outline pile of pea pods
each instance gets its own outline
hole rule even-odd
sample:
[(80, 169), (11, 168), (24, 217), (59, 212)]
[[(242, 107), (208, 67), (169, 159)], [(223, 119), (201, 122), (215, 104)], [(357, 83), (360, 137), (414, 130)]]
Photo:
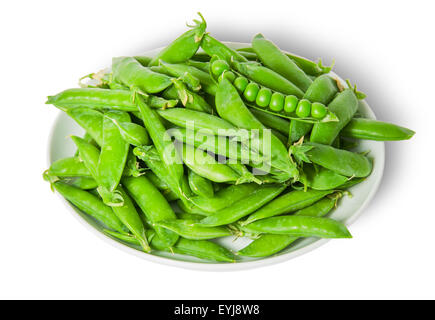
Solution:
[[(55, 161), (43, 175), (53, 189), (75, 206), (102, 225), (107, 236), (145, 252), (164, 251), (174, 254), (188, 255), (214, 262), (236, 262), (242, 257), (264, 257), (276, 254), (305, 237), (330, 238), (350, 238), (351, 234), (343, 223), (328, 218), (348, 188), (361, 182), (370, 175), (374, 161), (368, 153), (353, 152), (360, 139), (386, 141), (410, 139), (415, 132), (393, 124), (364, 118), (358, 110), (359, 100), (365, 96), (349, 83), (344, 84), (330, 74), (331, 67), (284, 52), (261, 34), (255, 36), (250, 47), (233, 49), (207, 34), (205, 19), (201, 16), (188, 30), (153, 57), (139, 56), (113, 58), (111, 69), (89, 75), (80, 81), (80, 88), (68, 89), (48, 98), (48, 103), (63, 111), (85, 130), (84, 136), (70, 136), (78, 150), (73, 156)], [(235, 253), (215, 240), (222, 237), (247, 237), (252, 239), (247, 246)]]

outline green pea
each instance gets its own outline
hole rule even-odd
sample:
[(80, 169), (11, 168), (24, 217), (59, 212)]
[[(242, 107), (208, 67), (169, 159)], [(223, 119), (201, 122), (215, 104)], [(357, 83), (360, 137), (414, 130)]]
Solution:
[(259, 90), (259, 86), (255, 83), (252, 82), (247, 85), (245, 90), (244, 93), (244, 98), (249, 102), (254, 102), (260, 89)]
[(282, 111), (284, 107), (284, 95), (280, 93), (276, 92), (272, 95), (269, 105), (269, 108), (273, 111), (278, 112)]
[(237, 77), (234, 81), (234, 85), (239, 92), (240, 93), (244, 92), (244, 89), (245, 91), (247, 84), (248, 86), (249, 80), (247, 78), (243, 77)]
[(324, 104), (317, 102), (316, 102), (311, 105), (311, 116), (314, 118), (318, 119), (322, 119), (326, 116), (327, 112), (327, 110)]
[(256, 98), (256, 103), (258, 106), (263, 107), (263, 108), (268, 106), (270, 102), (272, 94), (271, 90), (267, 88), (261, 88), (258, 93), (257, 97)]
[(289, 95), (285, 97), (284, 107), (284, 111), (288, 113), (292, 113), (295, 112), (297, 105), (299, 101), (297, 97), (292, 95)]
[(307, 100), (303, 99), (299, 101), (299, 102), (296, 109), (296, 115), (301, 118), (304, 118), (309, 116), (311, 112), (311, 103)]
[(216, 76), (220, 76), (223, 72), (229, 70), (230, 68), (229, 64), (224, 60), (217, 60), (213, 62), (211, 68), (212, 73)]
[(223, 77), (228, 80), (232, 83), (235, 81), (236, 77), (236, 75), (231, 71), (227, 71), (223, 73)]

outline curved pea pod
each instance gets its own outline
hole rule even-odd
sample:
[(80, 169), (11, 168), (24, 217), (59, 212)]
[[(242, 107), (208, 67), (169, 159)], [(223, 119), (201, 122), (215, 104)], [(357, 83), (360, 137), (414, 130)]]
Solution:
[[(270, 165), (280, 170), (289, 178), (297, 178), (299, 174), (297, 167), (291, 162), (284, 145), (275, 135), (269, 135), (269, 140), (265, 130), (265, 128), (261, 122), (253, 115), (245, 105), (234, 87), (227, 79), (223, 79), (219, 84), (216, 96), (216, 106), (219, 116), (228, 121), (239, 128), (246, 129), (256, 129), (260, 130), (261, 135), (258, 140), (259, 148), (265, 156), (270, 155)], [(266, 150), (268, 145), (271, 150)]]
[(115, 124), (118, 129), (120, 134), (125, 141), (130, 144), (136, 146), (149, 145), (150, 141), (148, 134), (145, 128), (139, 125), (132, 122), (120, 122), (106, 114), (105, 117), (111, 120)]
[(359, 154), (345, 150), (333, 148), (333, 147), (312, 142), (308, 142), (306, 145), (313, 147), (306, 151), (307, 158), (312, 162), (337, 173), (349, 177), (366, 177), (372, 172), (372, 162), (366, 157), (360, 154)]
[(190, 74), (199, 81), (200, 85), (207, 94), (215, 95), (217, 87), (215, 83), (209, 74), (209, 73), (192, 66), (185, 64), (173, 64), (163, 63), (161, 64), (165, 71), (169, 73), (172, 77), (182, 78), (186, 74)]
[(208, 113), (212, 113), (213, 109), (205, 99), (200, 95), (194, 92), (189, 91), (181, 80), (173, 79), (173, 85), (163, 92), (163, 96), (168, 99), (179, 99), (185, 108), (194, 110)]
[[(218, 191), (213, 198), (196, 197), (192, 197), (190, 201), (193, 207), (195, 206), (208, 213), (215, 213), (227, 207), (231, 206), (235, 203), (245, 198), (255, 191), (259, 186), (254, 183), (246, 184), (232, 185)], [(193, 211), (190, 212), (194, 213)]]
[(289, 131), (290, 126), (290, 122), (287, 120), (273, 114), (257, 109), (253, 108), (250, 110), (255, 117), (265, 126), (269, 128), (273, 129), (283, 134), (287, 135)]
[(98, 183), (93, 178), (89, 177), (83, 177), (77, 176), (79, 177), (70, 177), (62, 178), (61, 181), (66, 183), (72, 186), (79, 188), (83, 190), (87, 190), (94, 189), (98, 187)]
[(167, 184), (165, 181), (158, 177), (155, 173), (150, 170), (143, 174), (162, 194), (166, 199), (167, 201), (171, 201), (179, 199), (179, 198), (171, 189)]
[(200, 149), (196, 149), (192, 146), (183, 144), (176, 142), (177, 148), (182, 155), (183, 161), (188, 168), (200, 176), (212, 181), (217, 182), (235, 182), (241, 177), (235, 171), (225, 164), (217, 162), (215, 159), (206, 152)]
[(177, 187), (178, 191), (182, 193), (181, 187), (180, 186), (184, 171), (182, 162), (181, 162), (173, 143), (167, 134), (166, 129), (163, 125), (157, 113), (149, 107), (139, 95), (136, 95), (136, 102), (140, 111), (142, 119), (149, 134), (153, 142), (161, 160), (164, 164), (169, 174), (169, 179), (173, 180), (173, 185)]
[(294, 95), (299, 98), (302, 98), (305, 93), (294, 84), (279, 74), (274, 71), (255, 63), (250, 62), (244, 63), (233, 61), (232, 66), (241, 74), (255, 82), (264, 86), (272, 90), (288, 95)]
[[(123, 185), (136, 203), (141, 209), (152, 224), (157, 223), (163, 220), (172, 219), (176, 219), (176, 215), (162, 194), (158, 190), (144, 175), (140, 177), (131, 177), (123, 178), (122, 183)], [(161, 239), (169, 246), (174, 245), (178, 239), (178, 236), (172, 232), (160, 227), (156, 227), (155, 230)]]
[(116, 206), (112, 207), (115, 214), (121, 221), (131, 232), (136, 238), (145, 252), (150, 252), (150, 249), (146, 234), (145, 228), (141, 219), (130, 197), (129, 197), (121, 186), (117, 186), (117, 190), (123, 199), (123, 206)]
[(341, 136), (352, 138), (361, 139), (380, 141), (388, 141), (407, 140), (411, 138), (416, 133), (409, 129), (400, 126), (385, 122), (370, 119), (360, 118), (353, 118), (343, 129), (340, 133)]
[(329, 190), (334, 189), (346, 183), (349, 179), (348, 177), (341, 175), (331, 170), (321, 167), (317, 167), (310, 165), (304, 165), (303, 172), (304, 170), (306, 180), (304, 181), (307, 186), (315, 190)]
[(221, 59), (228, 61), (226, 62), (236, 61), (240, 61), (244, 62), (248, 60), (236, 51), (231, 49), (221, 42), (210, 36), (210, 35), (206, 34), (203, 38), (201, 43), (201, 47), (210, 57), (217, 56)]
[(196, 221), (188, 220), (175, 219), (171, 220), (160, 221), (154, 224), (157, 226), (168, 229), (186, 239), (195, 240), (204, 240), (213, 239), (221, 237), (230, 236), (231, 234), (230, 230), (224, 227), (207, 227), (200, 224)]
[(192, 240), (181, 238), (180, 239), (173, 249), (172, 247), (174, 253), (184, 254), (193, 256), (198, 258), (212, 261), (225, 262), (235, 262), (234, 254), (227, 249), (215, 243), (208, 240)]
[(252, 47), (263, 64), (284, 77), (293, 83), (303, 91), (305, 92), (313, 81), (287, 56), (272, 42), (264, 38), (262, 34), (257, 34), (252, 41)]
[(332, 238), (352, 238), (351, 234), (343, 223), (327, 218), (318, 217), (300, 216), (288, 215), (290, 216), (285, 216), (273, 217), (257, 221), (243, 227), (244, 231), (255, 233), (264, 233), (289, 235), (297, 237), (309, 237)]
[[(111, 109), (123, 111), (137, 111), (137, 107), (134, 101), (134, 94), (127, 89), (114, 89), (92, 88), (75, 88), (65, 90), (54, 96), (49, 96), (47, 100), (46, 104), (52, 104), (64, 111), (79, 107), (86, 107), (99, 110), (110, 108)], [(160, 97), (143, 94), (144, 99), (145, 98), (152, 108), (162, 108), (162, 109), (174, 107), (179, 102), (176, 100), (167, 100)]]
[(223, 209), (201, 220), (201, 224), (208, 226), (219, 226), (229, 224), (235, 222), (258, 209), (279, 195), (286, 187), (285, 185), (278, 185), (268, 184), (259, 186), (256, 190), (243, 199), (240, 200), (229, 207)]
[[(323, 104), (327, 106), (330, 102), (338, 92), (337, 82), (328, 75), (323, 75), (316, 78), (308, 88), (304, 95), (304, 98), (312, 102), (318, 102)], [(309, 133), (313, 125), (307, 122), (298, 121), (296, 119), (291, 121), (289, 130), (289, 142), (292, 143), (297, 141), (304, 136)], [(336, 116), (335, 118), (337, 121), (338, 119)], [(331, 112), (330, 110), (327, 111)]]
[(195, 130), (206, 130), (212, 134), (219, 135), (220, 130), (231, 130), (235, 129), (234, 125), (227, 121), (216, 116), (208, 114), (203, 112), (181, 108), (171, 108), (173, 109), (161, 110), (157, 111), (160, 116), (172, 123), (182, 128), (186, 128), (189, 123), (193, 125)]
[(213, 185), (212, 185), (211, 181), (205, 178), (200, 176), (191, 170), (189, 170), (188, 176), (188, 180), (190, 188), (194, 194), (204, 197), (208, 198), (213, 197), (214, 193)]
[(117, 57), (112, 59), (113, 80), (122, 83), (132, 89), (138, 89), (145, 93), (157, 93), (162, 91), (172, 84), (171, 78), (166, 75), (154, 72), (148, 68), (141, 65), (137, 60), (132, 57)]
[(310, 142), (321, 143), (327, 145), (331, 145), (338, 135), (341, 130), (347, 125), (352, 118), (356, 112), (358, 108), (358, 100), (353, 90), (354, 89), (345, 89), (336, 96), (328, 106), (328, 109), (332, 112), (337, 116), (339, 120), (338, 122), (321, 123), (316, 123), (313, 127), (310, 137)]
[(191, 58), (197, 52), (206, 31), (206, 23), (202, 15), (198, 13), (202, 21), (194, 20), (195, 24), (192, 29), (184, 33), (174, 41), (167, 47), (155, 56), (149, 64), (150, 66), (158, 64), (159, 59), (171, 63), (176, 63), (185, 61)]
[(97, 170), (98, 174), (98, 180), (101, 186), (105, 188), (111, 192), (115, 190), (119, 183), (124, 169), (127, 158), (129, 148), (129, 144), (125, 142), (116, 126), (110, 118), (113, 118), (120, 122), (127, 122), (131, 120), (127, 113), (119, 111), (109, 111), (105, 113), (110, 117), (105, 117), (103, 121), (103, 141), (99, 158)]
[(88, 192), (60, 181), (52, 183), (53, 188), (57, 191), (66, 199), (72, 203), (81, 210), (87, 214), (102, 222), (108, 227), (121, 233), (125, 233), (121, 220), (116, 216), (111, 208), (107, 206), (98, 198), (92, 194)]
[(51, 176), (64, 177), (90, 177), (91, 174), (83, 162), (79, 157), (67, 157), (53, 162), (50, 167), (47, 171), (47, 174)]
[[(209, 71), (209, 62), (208, 62), (210, 57), (206, 54), (205, 54), (208, 58), (207, 62), (200, 61), (194, 60), (189, 60), (184, 63), (188, 65), (189, 66), (193, 67), (197, 70), (200, 70), (207, 74), (208, 78), (211, 80), (208, 73)], [(205, 87), (204, 90), (206, 91)], [(191, 73), (194, 74), (196, 73)], [(195, 70), (194, 72), (196, 72)], [(212, 81), (211, 83), (213, 83)]]
[(269, 203), (262, 207), (251, 215), (244, 221), (240, 224), (245, 225), (255, 222), (255, 221), (290, 212), (298, 210), (311, 205), (325, 196), (334, 192), (333, 190), (329, 190), (321, 191), (311, 189), (306, 191), (301, 190), (297, 190), (291, 191), (276, 198)]
[(85, 107), (81, 107), (77, 108), (71, 109), (65, 112), (82, 127), (97, 143), (100, 147), (103, 143), (103, 115), (101, 112)]

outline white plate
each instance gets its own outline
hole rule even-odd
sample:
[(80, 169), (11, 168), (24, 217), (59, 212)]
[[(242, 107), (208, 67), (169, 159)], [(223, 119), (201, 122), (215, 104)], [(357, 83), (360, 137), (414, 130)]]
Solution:
[[(147, 260), (168, 265), (192, 269), (215, 271), (228, 271), (245, 269), (269, 265), (285, 261), (308, 252), (326, 243), (328, 239), (304, 238), (285, 250), (273, 256), (264, 258), (247, 258), (241, 257), (237, 263), (214, 263), (183, 255), (174, 255), (162, 252), (155, 252), (148, 254), (138, 250), (122, 242), (109, 237), (101, 232), (102, 226), (93, 219), (74, 207), (67, 201), (62, 198), (64, 202), (73, 214), (90, 230), (95, 234), (109, 243), (125, 251)], [(330, 217), (343, 222), (348, 226), (359, 216), (375, 194), (381, 180), (384, 166), (385, 148), (383, 142), (361, 140), (357, 151), (370, 151), (369, 155), (374, 161), (373, 171), (365, 181), (351, 188), (352, 197), (343, 197), (340, 201), (338, 208), (331, 213)], [(54, 161), (74, 154), (75, 146), (68, 137), (70, 134), (81, 136), (85, 132), (77, 124), (64, 113), (60, 113), (54, 124), (50, 138), (48, 159), (50, 164)], [(237, 251), (247, 245), (251, 240), (241, 238), (234, 241), (232, 237), (219, 239), (219, 243), (232, 250)], [(375, 115), (365, 101), (360, 101), (359, 108), (360, 112), (367, 117), (375, 119)], [(250, 46), (246, 43), (238, 43), (226, 42), (231, 48), (238, 48)], [(160, 48), (144, 53), (144, 55), (153, 56), (162, 49)], [(349, 239), (336, 241), (353, 241)], [(338, 76), (332, 72), (331, 75)]]

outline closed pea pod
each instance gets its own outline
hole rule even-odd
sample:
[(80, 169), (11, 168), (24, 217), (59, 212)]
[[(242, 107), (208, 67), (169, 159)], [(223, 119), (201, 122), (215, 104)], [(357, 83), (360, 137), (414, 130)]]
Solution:
[(409, 129), (389, 123), (384, 122), (370, 119), (358, 118), (353, 118), (343, 129), (340, 133), (341, 136), (352, 138), (361, 139), (380, 141), (387, 141), (406, 140), (411, 138), (415, 133), (415, 132)]
[(293, 83), (305, 92), (313, 81), (287, 56), (274, 44), (270, 41), (264, 38), (261, 34), (257, 34), (252, 41), (252, 47), (264, 65), (275, 71)]
[(327, 190), (334, 189), (342, 185), (350, 179), (345, 176), (339, 174), (331, 170), (321, 167), (316, 167), (308, 165), (304, 165), (304, 171), (306, 180), (304, 181), (308, 187), (317, 190)]
[(47, 172), (48, 175), (62, 177), (90, 177), (91, 174), (83, 162), (79, 157), (68, 157), (53, 162)]
[(103, 114), (99, 111), (84, 107), (76, 108), (67, 111), (66, 113), (82, 127), (97, 143), (100, 147), (103, 143)]
[(200, 176), (191, 170), (189, 170), (188, 177), (189, 184), (190, 188), (194, 194), (204, 197), (208, 198), (213, 197), (214, 193), (213, 186), (210, 180), (207, 179), (201, 176)]
[(211, 241), (205, 240), (193, 240), (181, 238), (180, 239), (172, 250), (176, 253), (185, 254), (197, 257), (202, 259), (221, 262), (235, 262), (235, 258), (233, 254), (229, 250), (218, 244)]
[(147, 132), (145, 128), (139, 125), (132, 122), (120, 122), (106, 114), (105, 117), (106, 117), (113, 121), (113, 122), (119, 130), (120, 134), (125, 141), (130, 144), (137, 146), (146, 145), (150, 143), (150, 140)]
[[(144, 176), (138, 177), (127, 177), (122, 180), (123, 185), (136, 203), (141, 209), (150, 221), (152, 223), (158, 223), (159, 221), (176, 218), (176, 216), (172, 209), (164, 197), (152, 183)], [(174, 245), (178, 238), (174, 233), (162, 228), (156, 227), (155, 230), (162, 240), (169, 246)]]
[(235, 222), (256, 210), (273, 199), (281, 193), (286, 187), (285, 185), (277, 185), (269, 184), (259, 186), (256, 190), (243, 199), (240, 200), (231, 206), (221, 210), (201, 220), (201, 224), (209, 226), (219, 226)]
[(204, 240), (213, 239), (221, 237), (230, 236), (231, 234), (230, 230), (224, 227), (210, 227), (204, 226), (198, 223), (198, 221), (175, 219), (169, 220), (161, 221), (156, 223), (157, 226), (165, 228), (172, 231), (186, 239), (197, 240)]
[(202, 15), (198, 13), (202, 21), (194, 20), (195, 24), (192, 29), (184, 33), (174, 41), (170, 45), (164, 49), (153, 58), (149, 65), (156, 65), (160, 59), (167, 62), (172, 63), (176, 63), (185, 61), (191, 58), (197, 51), (201, 43), (202, 38), (205, 34), (206, 28), (206, 23)]
[(83, 190), (89, 190), (94, 189), (98, 187), (98, 183), (93, 178), (89, 177), (68, 177), (66, 178), (62, 178), (60, 181), (67, 183), (69, 185), (79, 188)]
[(255, 222), (255, 221), (282, 214), (287, 213), (301, 209), (310, 205), (321, 199), (327, 195), (333, 193), (333, 190), (319, 191), (310, 189), (309, 191), (297, 190), (291, 191), (276, 198), (269, 203), (262, 207), (247, 218), (247, 219), (241, 223), (245, 225)]
[(220, 42), (209, 35), (207, 33), (203, 38), (201, 43), (201, 47), (210, 57), (217, 56), (221, 59), (225, 60), (230, 63), (232, 60), (239, 61), (247, 61), (246, 58), (236, 51), (231, 49), (224, 44)]
[(256, 109), (252, 108), (250, 110), (255, 117), (265, 126), (278, 131), (283, 134), (287, 134), (289, 131), (290, 122), (287, 120), (269, 113)]

